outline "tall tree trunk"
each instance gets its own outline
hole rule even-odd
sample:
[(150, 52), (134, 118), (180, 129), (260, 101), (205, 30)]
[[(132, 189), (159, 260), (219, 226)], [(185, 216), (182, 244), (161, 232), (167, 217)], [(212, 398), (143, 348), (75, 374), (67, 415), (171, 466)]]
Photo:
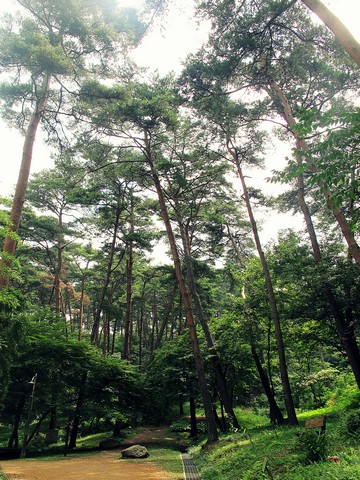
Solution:
[(182, 274), (181, 265), (179, 254), (171, 224), (169, 215), (159, 177), (154, 163), (149, 135), (145, 130), (145, 155), (151, 170), (152, 177), (158, 196), (161, 214), (164, 222), (173, 259), (176, 276), (185, 312), (186, 320), (190, 336), (195, 365), (197, 373), (198, 381), (207, 423), (207, 441), (210, 443), (218, 440), (218, 435), (214, 415), (212, 409), (212, 404), (206, 380), (205, 371), (201, 355), (191, 303), (191, 299)]
[(189, 437), (192, 438), (196, 438), (198, 435), (197, 421), (196, 414), (196, 404), (195, 399), (193, 395), (191, 395), (189, 399), (190, 419), (190, 430)]
[(84, 308), (85, 288), (85, 275), (82, 276), (81, 285), (81, 291), (79, 307), (79, 316), (78, 335), (79, 342), (82, 338), (83, 326)]
[[(350, 252), (360, 271), (360, 248), (355, 238), (354, 233), (341, 209), (333, 204), (331, 200), (331, 194), (324, 181), (319, 181), (318, 184), (321, 188), (328, 207), (336, 219), (348, 246)], [(308, 146), (305, 140), (297, 134), (294, 128), (296, 124), (295, 120), (292, 114), (291, 107), (285, 95), (277, 83), (273, 79), (269, 78), (269, 85), (272, 91), (280, 101), (283, 108), (283, 112), (282, 115), (286, 122), (296, 141), (297, 149), (305, 152), (308, 151)], [(310, 160), (306, 159), (306, 164), (310, 171), (317, 174), (317, 166)]]
[(60, 286), (61, 282), (62, 260), (62, 253), (63, 245), (62, 230), (63, 226), (62, 215), (62, 210), (60, 210), (58, 222), (59, 230), (58, 238), (57, 243), (57, 264), (55, 270), (54, 284), (55, 292), (55, 310), (57, 315), (60, 315), (61, 309), (61, 290)]
[[(16, 187), (10, 216), (11, 226), (11, 233), (17, 233), (19, 229), (30, 171), (34, 144), (37, 130), (40, 123), (43, 112), (47, 103), (52, 75), (46, 72), (41, 90), (41, 95), (37, 102), (35, 111), (31, 116), (25, 137), (22, 156), (22, 160)], [(0, 260), (0, 289), (8, 287), (11, 268), (11, 259), (8, 257), (14, 255), (16, 248), (16, 240), (14, 236), (10, 234), (5, 239), (3, 246), (3, 250), (5, 257)]]
[(130, 239), (128, 243), (126, 267), (127, 277), (126, 309), (123, 350), (122, 357), (125, 360), (130, 360), (131, 344), (131, 335), (132, 313), (132, 305), (133, 301), (132, 297), (133, 271), (133, 241), (132, 237), (134, 233), (134, 211), (133, 198), (131, 193), (130, 221)]
[(116, 211), (115, 219), (114, 224), (113, 233), (109, 256), (107, 264), (107, 269), (103, 285), (101, 291), (99, 301), (97, 307), (95, 311), (94, 321), (91, 334), (91, 343), (98, 344), (99, 329), (100, 325), (101, 315), (104, 303), (107, 290), (111, 277), (116, 246), (117, 234), (118, 233), (121, 210), (118, 204)]
[(255, 219), (253, 214), (250, 200), (238, 153), (234, 147), (233, 149), (228, 141), (228, 149), (234, 160), (241, 183), (248, 214), (254, 237), (255, 242), (261, 263), (266, 285), (272, 317), (275, 329), (275, 335), (277, 347), (284, 400), (289, 424), (298, 424), (291, 389), (289, 378), (284, 344), (283, 339), (280, 317), (278, 310), (269, 269), (262, 247), (259, 236)]
[[(249, 331), (250, 342), (252, 355), (263, 387), (264, 391), (269, 403), (270, 419), (272, 423), (283, 424), (284, 422), (284, 418), (282, 413), (276, 401), (273, 388), (270, 379), (262, 365), (262, 363), (256, 349), (256, 345), (253, 330), (253, 326), (251, 317), (245, 302), (244, 311), (246, 320), (248, 325)], [(245, 292), (245, 288), (243, 288), (242, 296), (245, 300), (246, 296)]]
[(351, 33), (336, 15), (335, 15), (319, 0), (302, 0), (302, 2), (320, 18), (323, 22), (332, 32), (344, 49), (356, 63), (360, 68), (360, 45)]
[(139, 367), (140, 371), (142, 369), (143, 359), (143, 333), (144, 317), (145, 295), (145, 291), (146, 285), (149, 280), (150, 279), (145, 279), (143, 282), (140, 307), (140, 314), (138, 320), (138, 334), (139, 350), (138, 355), (139, 353)]
[(265, 393), (269, 403), (270, 419), (272, 423), (283, 424), (284, 422), (284, 418), (280, 409), (277, 403), (272, 389), (270, 383), (268, 376), (265, 371), (263, 367), (258, 354), (254, 343), (252, 343), (251, 346), (252, 355), (259, 374), (260, 379)]
[[(263, 367), (259, 356), (256, 349), (250, 316), (245, 305), (245, 315), (247, 322), (249, 326), (250, 340), (251, 349), (253, 358), (259, 374), (260, 379), (269, 403), (270, 417), (271, 422), (280, 424), (284, 423), (284, 418), (282, 413), (276, 401), (273, 388), (272, 386), (271, 377), (269, 377)], [(240, 251), (230, 230), (229, 225), (227, 227), (228, 235), (230, 239), (237, 257), (240, 263), (240, 265), (244, 266), (244, 262)], [(243, 292), (243, 298), (246, 298), (244, 290)], [(268, 364), (270, 363), (268, 360)]]
[(218, 392), (221, 400), (234, 428), (239, 429), (240, 426), (236, 417), (228, 390), (223, 368), (215, 346), (203, 308), (201, 300), (197, 290), (191, 254), (191, 251), (189, 235), (185, 228), (181, 219), (179, 219), (179, 226), (183, 243), (185, 262), (189, 283), (190, 291), (194, 302), (196, 314), (204, 333), (207, 345), (212, 362), (216, 380)]
[(177, 290), (177, 287), (175, 286), (172, 291), (170, 295), (168, 303), (165, 310), (163, 319), (156, 339), (154, 347), (154, 351), (159, 348), (167, 325), (169, 320), (169, 317), (173, 307), (176, 294)]
[(27, 398), (25, 394), (21, 394), (18, 400), (15, 417), (11, 434), (9, 438), (8, 445), (9, 448), (13, 447), (18, 448), (19, 444), (19, 434), (18, 434), (21, 417), (23, 413), (25, 405), (26, 399)]
[[(352, 321), (348, 322), (346, 317), (340, 309), (332, 288), (325, 277), (322, 283), (323, 294), (329, 306), (335, 322), (336, 329), (352, 370), (359, 389), (360, 387), (360, 354)], [(297, 194), (298, 201), (304, 217), (311, 243), (315, 262), (320, 266), (322, 262), (322, 256), (312, 219), (304, 195), (305, 189), (302, 175), (298, 175), (297, 180), (298, 189)], [(293, 118), (291, 107), (285, 95), (275, 81), (271, 80), (270, 87), (282, 104), (284, 112), (283, 117), (287, 123), (296, 141), (297, 150), (303, 151), (307, 151), (308, 147), (305, 141), (299, 137), (293, 127), (297, 124), (294, 117)], [(349, 250), (355, 260), (354, 253), (359, 252), (359, 248), (355, 240), (353, 233), (340, 209), (334, 208), (328, 202), (328, 206), (333, 209), (334, 215), (338, 221), (339, 225), (343, 225), (343, 234), (349, 236), (348, 242)], [(302, 166), (302, 160), (299, 154), (295, 152), (295, 156), (298, 166)], [(329, 199), (330, 193), (325, 193), (325, 197)], [(360, 263), (356, 262), (359, 268)], [(314, 170), (315, 166), (311, 168)]]
[(68, 447), (70, 449), (74, 449), (76, 446), (77, 437), (80, 425), (81, 413), (85, 398), (85, 390), (87, 378), (87, 373), (84, 373), (80, 380), (80, 386), (77, 399), (70, 435)]
[(157, 301), (157, 296), (155, 290), (153, 294), (152, 311), (152, 324), (151, 328), (150, 349), (150, 358), (153, 358), (154, 352), (155, 339), (157, 338), (158, 334), (158, 322)]

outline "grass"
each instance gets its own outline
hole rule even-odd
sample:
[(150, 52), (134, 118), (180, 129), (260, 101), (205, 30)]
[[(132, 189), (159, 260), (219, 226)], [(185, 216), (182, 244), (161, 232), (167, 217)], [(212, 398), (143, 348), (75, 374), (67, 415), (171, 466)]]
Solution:
[[(183, 479), (183, 472), (181, 459), (179, 451), (168, 448), (162, 448), (148, 448), (150, 455), (147, 459), (132, 460), (124, 459), (121, 461), (130, 461), (133, 463), (146, 463), (153, 464), (164, 471), (169, 476), (177, 480)], [(36, 460), (36, 461), (43, 460), (47, 460), (47, 461), (63, 459), (66, 461), (66, 457), (52, 456), (30, 459), (26, 459), (27, 461)], [(6, 475), (0, 471), (0, 480), (7, 480)], [(92, 455), (98, 455), (100, 452), (93, 452)], [(75, 456), (82, 456), (87, 454), (79, 454)]]
[[(222, 436), (216, 444), (208, 445), (204, 442), (190, 451), (203, 480), (259, 480), (263, 479), (276, 480), (301, 480), (318, 479), (341, 480), (355, 480), (360, 478), (360, 454), (357, 439), (345, 432), (344, 423), (344, 416), (337, 407), (331, 406), (326, 409), (316, 410), (305, 412), (299, 415), (300, 427), (282, 426), (278, 427), (270, 426), (267, 418), (256, 414), (249, 410), (243, 410), (236, 412), (243, 429), (237, 432)], [(318, 445), (319, 436), (315, 432), (310, 442), (304, 436), (298, 437), (298, 433), (303, 432), (303, 424), (306, 419), (323, 414), (328, 416), (327, 430), (324, 445)], [(319, 448), (324, 460), (320, 461), (310, 461), (309, 448), (314, 446), (311, 442), (315, 442), (315, 446)], [(336, 456), (340, 459), (338, 464), (327, 459), (328, 456)]]
[[(256, 413), (250, 409), (240, 409), (236, 413), (242, 429), (221, 436), (216, 444), (206, 445), (205, 439), (190, 448), (190, 452), (199, 470), (202, 480), (277, 480), (307, 480), (318, 479), (341, 480), (358, 480), (360, 476), (360, 424), (357, 436), (349, 433), (346, 428), (346, 417), (350, 411), (360, 411), (360, 393), (358, 389), (344, 388), (342, 394), (333, 395), (325, 408), (298, 413), (299, 426), (274, 426), (269, 424), (268, 416)], [(176, 480), (183, 479), (182, 464), (180, 455), (175, 446), (189, 442), (186, 434), (175, 432), (166, 432), (162, 439), (163, 445), (149, 448), (150, 458), (130, 461), (133, 462), (154, 464)], [(304, 432), (304, 424), (307, 419), (321, 415), (327, 415), (327, 429), (324, 437), (297, 434)], [(108, 437), (109, 432), (82, 438), (79, 442), (79, 446), (91, 448), (98, 445), (101, 440)], [(329, 456), (338, 457), (339, 463), (328, 460)], [(309, 452), (319, 454), (314, 462)], [(5, 476), (0, 473), (0, 480), (6, 480)], [(60, 457), (44, 457), (48, 460)], [(131, 430), (128, 435), (138, 433)]]
[[(183, 479), (183, 472), (182, 463), (179, 451), (168, 448), (160, 447), (154, 448), (148, 448), (150, 455), (147, 459), (131, 460), (132, 463), (147, 463), (154, 464), (176, 480), (180, 480)], [(124, 459), (123, 461), (129, 461)]]

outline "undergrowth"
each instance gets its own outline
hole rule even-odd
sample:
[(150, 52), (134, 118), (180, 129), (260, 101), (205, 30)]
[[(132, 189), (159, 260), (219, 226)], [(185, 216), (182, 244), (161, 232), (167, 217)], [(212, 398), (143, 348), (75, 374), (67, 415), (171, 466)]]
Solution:
[[(263, 480), (307, 480), (311, 479), (356, 480), (360, 479), (360, 451), (358, 446), (360, 437), (360, 426), (357, 420), (360, 409), (359, 390), (348, 388), (345, 394), (333, 395), (325, 408), (302, 413), (298, 415), (300, 426), (271, 426), (266, 416), (259, 415), (249, 410), (241, 410), (236, 413), (242, 428), (235, 432), (221, 436), (219, 441), (214, 444), (206, 445), (205, 441), (189, 450), (192, 456), (203, 480)], [(325, 414), (327, 418), (327, 426), (325, 435), (303, 429), (307, 419)]]

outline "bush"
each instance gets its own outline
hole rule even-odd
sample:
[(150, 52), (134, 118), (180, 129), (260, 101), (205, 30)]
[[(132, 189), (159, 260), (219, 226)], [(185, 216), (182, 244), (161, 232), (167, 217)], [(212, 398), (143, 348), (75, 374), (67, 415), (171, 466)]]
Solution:
[(326, 434), (320, 434), (315, 431), (311, 430), (305, 430), (298, 438), (297, 446), (300, 450), (305, 456), (306, 460), (311, 463), (320, 461), (325, 459), (328, 455), (328, 450), (327, 439)]
[[(169, 428), (170, 433), (171, 432), (190, 432), (191, 428), (189, 420), (185, 419), (181, 419), (172, 423)], [(198, 433), (202, 433), (200, 434), (206, 433), (207, 429), (206, 422), (202, 420), (201, 420), (197, 422), (197, 425)]]
[(356, 434), (360, 433), (360, 411), (354, 411), (349, 413), (346, 419), (346, 423), (347, 429), (349, 433)]
[(181, 419), (172, 423), (169, 428), (169, 431), (172, 432), (190, 432), (190, 430), (191, 430), (189, 421), (185, 419)]

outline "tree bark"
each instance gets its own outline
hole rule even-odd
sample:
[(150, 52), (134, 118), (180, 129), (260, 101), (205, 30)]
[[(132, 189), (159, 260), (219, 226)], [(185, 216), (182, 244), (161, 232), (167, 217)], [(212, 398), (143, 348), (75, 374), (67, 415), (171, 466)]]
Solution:
[[(326, 186), (324, 181), (318, 183), (322, 190), (328, 207), (332, 212), (338, 224), (347, 243), (350, 252), (360, 271), (360, 248), (355, 239), (354, 233), (348, 223), (346, 218), (341, 209), (333, 205), (330, 199), (331, 193)], [(308, 146), (305, 140), (298, 135), (294, 129), (296, 123), (291, 111), (291, 107), (286, 97), (279, 86), (271, 77), (269, 80), (269, 86), (276, 96), (280, 101), (283, 108), (283, 112), (282, 115), (286, 122), (296, 141), (297, 150), (308, 151)], [(316, 165), (309, 160), (306, 160), (306, 164), (312, 173), (317, 173)]]
[(196, 414), (196, 404), (194, 396), (190, 396), (189, 400), (190, 420), (190, 432), (189, 437), (192, 438), (196, 438), (198, 435), (197, 421)]
[(151, 170), (151, 174), (158, 196), (161, 214), (164, 222), (170, 246), (178, 284), (185, 312), (186, 320), (189, 331), (194, 359), (198, 379), (199, 387), (203, 403), (207, 425), (207, 439), (208, 443), (214, 442), (218, 440), (218, 435), (214, 415), (212, 409), (212, 404), (206, 381), (205, 371), (201, 355), (192, 309), (190, 296), (185, 283), (182, 273), (180, 259), (166, 204), (165, 199), (159, 177), (154, 162), (152, 154), (149, 132), (145, 130), (145, 155)]
[[(340, 309), (332, 288), (327, 279), (323, 279), (322, 286), (324, 296), (329, 306), (335, 322), (335, 326), (341, 342), (347, 356), (359, 389), (360, 387), (360, 354), (353, 325), (352, 322), (348, 322), (346, 317)], [(298, 175), (297, 180), (298, 187), (297, 198), (305, 220), (312, 247), (315, 262), (320, 266), (322, 262), (322, 256), (312, 219), (305, 199), (304, 190), (304, 183), (302, 175)], [(304, 139), (300, 138), (294, 129), (296, 122), (292, 114), (291, 107), (285, 95), (275, 81), (271, 79), (270, 87), (280, 101), (283, 107), (283, 116), (296, 141), (297, 150), (307, 151), (308, 147)], [(359, 268), (360, 264), (356, 259), (356, 255), (360, 252), (353, 233), (340, 209), (332, 207), (328, 201), (328, 206), (333, 209), (333, 213), (339, 224), (347, 241), (351, 253)], [(295, 153), (296, 160), (299, 167), (302, 165), (302, 160), (299, 154)], [(326, 199), (330, 197), (330, 192), (326, 191), (324, 193)], [(312, 165), (311, 170), (316, 170), (316, 167)]]
[(61, 282), (62, 258), (63, 241), (62, 236), (62, 229), (63, 225), (62, 216), (62, 210), (60, 209), (58, 221), (59, 229), (57, 244), (57, 264), (55, 270), (54, 284), (55, 294), (55, 310), (57, 315), (60, 315), (61, 307), (61, 290), (60, 286)]
[(107, 290), (110, 280), (112, 272), (114, 258), (116, 245), (117, 235), (119, 227), (119, 223), (121, 210), (118, 204), (116, 211), (112, 240), (109, 257), (107, 264), (107, 269), (105, 278), (103, 286), (101, 290), (99, 302), (95, 312), (94, 321), (91, 334), (91, 343), (98, 345), (98, 340), (101, 315), (106, 294)]
[(130, 360), (131, 344), (131, 333), (132, 311), (132, 301), (133, 267), (133, 241), (132, 236), (134, 233), (134, 211), (133, 198), (131, 194), (130, 219), (130, 239), (128, 243), (127, 256), (126, 268), (127, 276), (127, 283), (126, 306), (125, 324), (124, 333), (124, 341), (122, 357), (125, 360)]
[(159, 348), (165, 331), (166, 326), (167, 326), (170, 314), (173, 307), (177, 289), (176, 285), (172, 291), (169, 298), (168, 304), (167, 304), (163, 319), (156, 339), (154, 347), (154, 351)]
[(301, 0), (305, 5), (320, 18), (323, 22), (332, 32), (344, 49), (356, 63), (360, 68), (360, 45), (344, 24), (340, 21), (338, 17), (331, 12), (320, 0)]
[[(27, 129), (23, 148), (22, 159), (10, 215), (11, 227), (11, 233), (14, 234), (18, 232), (22, 214), (26, 191), (28, 183), (36, 134), (44, 110), (47, 102), (52, 77), (50, 73), (46, 73), (44, 78), (41, 97), (37, 101), (36, 108), (30, 119)], [(3, 251), (6, 257), (1, 259), (0, 264), (0, 289), (5, 288), (9, 285), (9, 281), (11, 268), (11, 261), (9, 257), (14, 255), (16, 248), (16, 238), (10, 234), (5, 239), (3, 246)]]
[(85, 389), (87, 378), (87, 373), (84, 373), (80, 381), (80, 386), (77, 399), (72, 426), (69, 441), (68, 448), (73, 450), (76, 446), (77, 437), (81, 418), (81, 413), (85, 398)]
[(16, 413), (12, 430), (10, 437), (9, 436), (8, 447), (11, 448), (13, 447), (18, 448), (19, 446), (19, 436), (18, 434), (21, 417), (23, 413), (25, 405), (26, 399), (27, 398), (25, 394), (21, 394), (18, 401), (17, 406)]
[[(258, 372), (264, 391), (269, 403), (270, 420), (272, 423), (283, 424), (285, 420), (281, 411), (276, 401), (273, 389), (268, 375), (262, 365), (262, 363), (256, 349), (256, 346), (254, 337), (252, 321), (248, 310), (245, 303), (244, 309), (245, 313), (245, 317), (248, 325), (249, 331), (251, 350), (254, 361), (257, 368)], [(245, 288), (243, 288), (242, 295), (245, 301), (246, 296), (245, 292)]]
[(215, 346), (203, 308), (201, 300), (197, 290), (191, 255), (191, 251), (189, 235), (185, 228), (181, 219), (179, 219), (179, 226), (183, 244), (185, 261), (189, 283), (190, 290), (194, 303), (197, 317), (202, 327), (213, 366), (219, 395), (221, 400), (234, 428), (239, 429), (240, 426), (236, 417), (228, 390), (223, 368)]
[(289, 378), (284, 344), (280, 319), (270, 273), (260, 240), (255, 219), (252, 210), (250, 199), (238, 154), (235, 148), (231, 148), (228, 142), (228, 149), (234, 160), (241, 183), (250, 222), (253, 232), (255, 242), (260, 259), (264, 275), (271, 313), (275, 329), (275, 335), (277, 347), (284, 400), (289, 424), (295, 425), (298, 424), (291, 389)]
[(82, 276), (81, 285), (81, 292), (79, 308), (79, 316), (78, 335), (79, 342), (82, 338), (83, 326), (84, 308), (85, 288), (85, 275)]

